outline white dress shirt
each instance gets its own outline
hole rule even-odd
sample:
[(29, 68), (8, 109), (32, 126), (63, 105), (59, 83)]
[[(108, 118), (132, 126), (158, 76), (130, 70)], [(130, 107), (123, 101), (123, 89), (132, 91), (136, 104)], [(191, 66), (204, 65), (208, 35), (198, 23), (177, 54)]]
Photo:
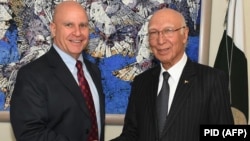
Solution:
[[(84, 62), (83, 63), (83, 58), (82, 53), (78, 59), (79, 60), (82, 62), (83, 66), (82, 66), (84, 73), (84, 75), (89, 85), (92, 95), (93, 100), (94, 102), (96, 114), (98, 128), (99, 140), (100, 138), (101, 129), (100, 114), (100, 108), (99, 97), (98, 92), (92, 78), (91, 77), (88, 71)], [(53, 45), (53, 46), (60, 56), (72, 74), (75, 79), (77, 83), (78, 84), (79, 84), (78, 82), (77, 73), (77, 69), (75, 65), (76, 65), (77, 60), (71, 56), (64, 52), (54, 44)]]
[(168, 70), (165, 70), (162, 65), (161, 63), (161, 72), (159, 76), (158, 95), (160, 91), (162, 86), (163, 81), (163, 77), (162, 73), (166, 71), (170, 74), (170, 76), (168, 80), (170, 90), (169, 97), (168, 107), (168, 111), (170, 111), (170, 110), (175, 93), (179, 80), (185, 65), (187, 61), (187, 55), (184, 53), (182, 57), (179, 62), (178, 62), (174, 65)]

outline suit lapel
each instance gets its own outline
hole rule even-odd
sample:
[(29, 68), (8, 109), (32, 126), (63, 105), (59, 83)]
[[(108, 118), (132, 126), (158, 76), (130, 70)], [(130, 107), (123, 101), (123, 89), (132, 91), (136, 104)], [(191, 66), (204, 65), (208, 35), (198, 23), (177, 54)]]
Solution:
[[(90, 74), (95, 85), (98, 92), (99, 98), (100, 107), (101, 113), (102, 118), (101, 119), (105, 119), (105, 107), (104, 107), (100, 105), (105, 105), (105, 98), (104, 96), (101, 82), (99, 80), (101, 76), (97, 76), (100, 75), (95, 73), (99, 71), (100, 70), (96, 70), (96, 67), (93, 67), (93, 66), (88, 60), (84, 59), (84, 62), (88, 71)], [(102, 123), (106, 122), (103, 120)]]
[(190, 95), (193, 84), (192, 81), (194, 77), (196, 72), (195, 69), (194, 63), (190, 62), (192, 61), (188, 59), (188, 60), (185, 66), (181, 76), (178, 84), (177, 87), (174, 97), (171, 107), (171, 108), (167, 117), (165, 128), (163, 132), (167, 132), (167, 131), (173, 122), (176, 117), (183, 106), (183, 105), (187, 99)]
[[(89, 72), (94, 83), (98, 92), (100, 98), (104, 98), (102, 94), (103, 92), (102, 87), (102, 85), (99, 81), (99, 80), (98, 76), (99, 78), (98, 74), (95, 73), (99, 70), (96, 70), (93, 66), (92, 68), (92, 64), (88, 61), (85, 59), (84, 58), (84, 62), (86, 66), (87, 70), (88, 68), (88, 72)], [(102, 101), (101, 99), (100, 102)]]
[(79, 105), (83, 112), (89, 117), (89, 113), (85, 102), (82, 96), (80, 89), (71, 73), (68, 69), (59, 55), (52, 46), (51, 48), (47, 55), (48, 61), (51, 66), (53, 72), (58, 79), (64, 86), (64, 87), (68, 89), (70, 93), (74, 98)]
[(157, 115), (156, 102), (157, 95), (158, 91), (159, 77), (161, 69), (160, 65), (157, 66), (157, 68), (156, 66), (152, 72), (152, 76), (151, 77), (152, 79), (151, 84), (152, 88), (151, 89), (152, 91), (150, 93), (150, 98), (151, 102), (150, 105), (152, 105), (152, 112), (153, 110), (152, 114), (154, 114), (151, 116), (155, 118), (151, 120), (155, 121), (154, 122), (155, 128), (156, 129), (155, 132), (156, 138), (159, 138), (158, 123), (156, 115)]

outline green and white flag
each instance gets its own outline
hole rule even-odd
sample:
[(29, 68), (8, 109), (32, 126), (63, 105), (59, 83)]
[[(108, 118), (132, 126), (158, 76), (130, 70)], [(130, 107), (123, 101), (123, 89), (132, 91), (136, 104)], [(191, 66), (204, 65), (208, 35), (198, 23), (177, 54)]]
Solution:
[(224, 31), (222, 39), (219, 48), (215, 62), (214, 67), (221, 69), (228, 73), (230, 77), (229, 80), (230, 80), (229, 87), (231, 99), (231, 103), (232, 107), (242, 112), (245, 116), (246, 120), (248, 120), (248, 106), (249, 108), (248, 101), (248, 80), (247, 61), (246, 57), (244, 53), (244, 48), (247, 49), (244, 43), (245, 38), (244, 33), (244, 27), (243, 0), (229, 0), (228, 10), (225, 21), (225, 25), (226, 29)]

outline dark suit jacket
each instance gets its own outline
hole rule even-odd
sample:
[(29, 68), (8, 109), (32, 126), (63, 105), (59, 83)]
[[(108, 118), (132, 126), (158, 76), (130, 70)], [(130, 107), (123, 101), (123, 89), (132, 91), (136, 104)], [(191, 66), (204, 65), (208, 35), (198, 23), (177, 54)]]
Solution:
[[(46, 54), (34, 61), (21, 68), (18, 73), (11, 101), (10, 115), (10, 119), (13, 129), (17, 141), (86, 141), (86, 140), (91, 124), (89, 113), (84, 99), (82, 96), (80, 88), (65, 64), (53, 47), (46, 53)], [(99, 69), (88, 61), (84, 59), (84, 62), (96, 86), (99, 96), (101, 116), (101, 141), (104, 141), (104, 119), (105, 121), (104, 96), (101, 81), (101, 77)]]
[(112, 141), (199, 141), (199, 128), (201, 124), (233, 124), (233, 119), (230, 107), (227, 76), (222, 72), (218, 70), (192, 62), (188, 60), (181, 75), (169, 113), (166, 122), (165, 127), (163, 130), (163, 135), (159, 137), (157, 128), (156, 107), (156, 101), (159, 78), (160, 70), (161, 70), (160, 65), (145, 72), (135, 77), (132, 87), (130, 98), (126, 113), (124, 126), (122, 134), (117, 138)]

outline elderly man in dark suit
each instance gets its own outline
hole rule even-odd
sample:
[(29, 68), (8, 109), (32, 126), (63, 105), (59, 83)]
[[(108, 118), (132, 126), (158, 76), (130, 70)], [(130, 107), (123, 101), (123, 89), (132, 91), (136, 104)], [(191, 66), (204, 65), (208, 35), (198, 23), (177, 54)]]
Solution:
[[(233, 124), (233, 118), (230, 105), (228, 86), (228, 79), (224, 72), (191, 61), (187, 56), (185, 52), (185, 46), (187, 42), (189, 29), (186, 25), (184, 17), (178, 12), (172, 9), (165, 8), (154, 13), (149, 22), (148, 30), (149, 38), (149, 43), (152, 51), (156, 58), (160, 61), (159, 65), (144, 72), (140, 75), (136, 76), (132, 84), (132, 88), (128, 106), (126, 112), (123, 130), (120, 136), (112, 140), (114, 141), (199, 141), (200, 131), (199, 129), (201, 124)], [(164, 72), (169, 73), (168, 77), (165, 81), (163, 77)], [(163, 84), (165, 89), (163, 94), (161, 91)]]
[[(89, 41), (89, 35), (88, 18), (86, 12), (82, 6), (76, 2), (72, 1), (65, 1), (56, 6), (54, 13), (53, 21), (50, 26), (53, 39), (53, 45), (47, 53), (36, 60), (26, 65), (19, 70), (11, 101), (10, 118), (14, 133), (17, 141), (98, 141), (104, 141), (104, 120), (105, 115), (104, 102), (104, 96), (101, 81), (101, 75), (98, 67), (83, 58), (82, 51), (86, 48)], [(79, 70), (75, 65), (78, 61), (81, 67)], [(88, 99), (84, 98), (87, 94)], [(88, 108), (92, 105), (92, 109)]]

